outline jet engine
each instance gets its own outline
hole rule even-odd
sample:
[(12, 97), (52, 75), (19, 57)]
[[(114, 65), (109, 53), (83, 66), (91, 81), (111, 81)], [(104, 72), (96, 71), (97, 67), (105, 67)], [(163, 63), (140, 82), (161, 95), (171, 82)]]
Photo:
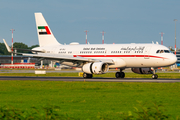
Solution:
[(153, 74), (153, 70), (152, 72), (151, 68), (133, 68), (131, 69), (134, 73), (141, 74)]
[(96, 62), (92, 63), (88, 63), (84, 65), (83, 64), (82, 71), (89, 74), (102, 74), (106, 73), (109, 69), (108, 64), (103, 62)]

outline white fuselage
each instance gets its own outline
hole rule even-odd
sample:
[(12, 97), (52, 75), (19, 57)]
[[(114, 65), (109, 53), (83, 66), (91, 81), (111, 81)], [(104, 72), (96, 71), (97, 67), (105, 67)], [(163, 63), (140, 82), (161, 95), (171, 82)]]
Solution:
[[(145, 67), (157, 67), (168, 66), (174, 64), (177, 60), (176, 56), (172, 53), (166, 51), (169, 51), (170, 50), (166, 47), (162, 45), (154, 44), (84, 44), (80, 45), (61, 45), (53, 46), (39, 47), (34, 49), (37, 50), (45, 51), (45, 53), (70, 56), (77, 57), (83, 57), (92, 59), (107, 60), (113, 60), (114, 64), (109, 65), (109, 68), (129, 68), (140, 67), (138, 68)], [(160, 52), (161, 50), (165, 51), (167, 52), (158, 53), (157, 54), (158, 49)]]

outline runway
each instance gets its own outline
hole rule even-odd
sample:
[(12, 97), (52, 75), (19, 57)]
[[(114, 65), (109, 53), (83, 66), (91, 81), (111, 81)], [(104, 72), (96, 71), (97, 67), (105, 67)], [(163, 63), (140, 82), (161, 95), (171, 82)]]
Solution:
[(180, 79), (160, 79), (162, 78), (158, 79), (144, 78), (126, 78), (122, 79), (110, 78), (94, 78), (96, 77), (89, 79), (85, 79), (81, 77), (23, 77), (19, 76), (21, 77), (15, 76), (0, 76), (0, 81), (3, 80), (30, 80), (45, 81), (79, 81), (86, 82), (84, 81), (91, 82), (149, 82), (164, 83), (171, 83), (180, 82)]

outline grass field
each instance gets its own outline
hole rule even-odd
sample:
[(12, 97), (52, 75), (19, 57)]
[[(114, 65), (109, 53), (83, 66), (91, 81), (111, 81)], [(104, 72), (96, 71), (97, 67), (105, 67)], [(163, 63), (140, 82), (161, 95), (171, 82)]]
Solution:
[(51, 81), (0, 81), (0, 106), (10, 105), (20, 109), (20, 110), (31, 111), (31, 107), (35, 106), (37, 109), (41, 109), (43, 106), (54, 105), (60, 107), (60, 113), (67, 116), (71, 118), (84, 120), (89, 119), (89, 120), (100, 119), (120, 119), (120, 113), (124, 111), (125, 112), (131, 111), (134, 115), (133, 111), (135, 110), (134, 107), (138, 107), (138, 101), (140, 101), (148, 106), (152, 106), (154, 102), (158, 105), (162, 104), (165, 110), (164, 114), (170, 115), (174, 119), (178, 116), (180, 116), (180, 83), (120, 83), (98, 82), (73, 82)]

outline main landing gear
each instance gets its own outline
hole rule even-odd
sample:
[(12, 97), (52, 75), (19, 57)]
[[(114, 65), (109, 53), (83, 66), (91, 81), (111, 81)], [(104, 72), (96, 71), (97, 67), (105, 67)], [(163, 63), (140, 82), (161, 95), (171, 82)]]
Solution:
[(117, 77), (115, 78), (124, 78), (125, 77), (125, 73), (121, 71), (123, 70), (120, 69), (120, 72), (116, 72), (115, 76)]
[[(115, 73), (116, 78), (124, 78), (125, 77), (125, 73), (121, 71), (124, 69), (120, 69), (120, 72), (116, 72), (116, 75)], [(155, 72), (156, 74), (156, 69), (152, 68), (152, 74), (153, 72), (152, 79), (157, 79), (158, 77), (157, 73), (156, 75)]]
[(154, 73), (156, 73), (156, 71), (153, 67), (153, 72), (152, 79), (157, 79), (158, 77), (158, 75)]
[(83, 73), (83, 78), (92, 78), (94, 76), (91, 74)]

